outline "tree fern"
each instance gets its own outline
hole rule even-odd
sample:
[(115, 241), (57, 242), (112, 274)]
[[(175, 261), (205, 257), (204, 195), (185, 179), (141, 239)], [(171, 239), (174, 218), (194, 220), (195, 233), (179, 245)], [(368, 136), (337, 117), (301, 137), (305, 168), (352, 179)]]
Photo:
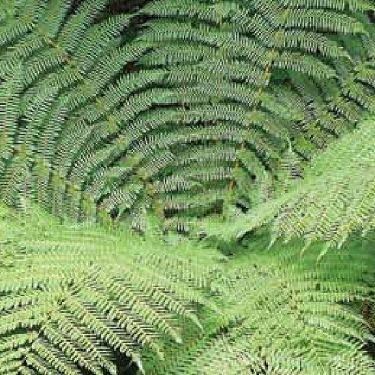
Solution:
[(191, 321), (199, 331), (203, 329), (197, 316), (200, 305), (216, 309), (215, 305), (206, 298), (210, 289), (209, 281), (214, 274), (215, 253), (205, 255), (206, 261), (193, 262), (194, 252), (189, 246), (180, 245), (181, 250), (168, 255), (162, 243), (149, 239), (146, 243), (119, 228), (108, 230), (94, 226), (60, 226), (55, 220), (32, 207), (34, 214), (25, 216), (8, 212), (3, 214), (1, 223), (2, 241), (0, 272), (1, 276), (0, 287), (0, 374), (80, 374), (87, 370), (90, 374), (117, 374), (115, 356), (117, 352), (135, 362), (142, 372), (142, 347), (147, 348), (163, 359), (162, 340), (169, 338), (177, 345), (181, 345), (181, 332), (184, 322)]
[(272, 242), (281, 236), (287, 241), (293, 238), (305, 237), (306, 247), (311, 243), (318, 240), (323, 240), (327, 242), (327, 247), (341, 247), (351, 234), (361, 232), (363, 237), (374, 229), (374, 206), (373, 199), (374, 183), (373, 164), (375, 147), (373, 139), (374, 129), (374, 120), (370, 118), (361, 123), (359, 127), (352, 133), (347, 134), (339, 140), (328, 147), (326, 151), (316, 157), (305, 171), (303, 180), (297, 182), (285, 193), (281, 193), (279, 197), (255, 208), (250, 214), (237, 217), (233, 226), (222, 231), (220, 224), (215, 228), (214, 223), (208, 231), (213, 234), (221, 232), (225, 238), (242, 237), (253, 229), (268, 223), (272, 223)]
[[(365, 0), (197, 0), (152, 0), (126, 3), (109, 0), (7, 0), (0, 13), (0, 197), (6, 204), (22, 210), (15, 212), (1, 205), (0, 290), (0, 374), (121, 374), (121, 361), (145, 374), (341, 374), (372, 375), (375, 364), (365, 349), (372, 342), (373, 248), (373, 120), (360, 121), (374, 109), (374, 27), (369, 21), (375, 4)], [(186, 233), (205, 217), (209, 217), (204, 233), (225, 239), (216, 243), (227, 256), (220, 255), (210, 242), (188, 244), (168, 229)], [(270, 223), (274, 248), (265, 250)], [(300, 257), (303, 241), (303, 237), (311, 250)], [(144, 234), (142, 239), (129, 232), (129, 226)], [(279, 236), (290, 242), (282, 246)], [(48, 216), (39, 206), (58, 217)]]
[[(359, 103), (367, 108), (372, 106), (351, 95), (341, 82), (353, 82), (358, 93), (364, 92), (363, 87), (359, 88), (352, 58), (363, 58), (364, 65), (371, 57), (372, 51), (363, 52), (365, 34), (372, 32), (360, 12), (373, 7), (367, 2), (359, 2), (356, 7), (351, 3), (331, 1), (322, 3), (251, 1), (246, 2), (226, 1), (210, 3), (203, 1), (189, 1), (175, 2), (167, 0), (148, 3), (143, 11), (153, 17), (147, 30), (139, 38), (155, 45), (154, 51), (141, 58), (142, 63), (157, 67), (170, 66), (167, 82), (177, 86), (185, 86), (194, 91), (200, 100), (182, 99), (184, 111), (195, 114), (205, 127), (214, 122), (237, 124), (238, 128), (222, 130), (228, 135), (227, 139), (219, 138), (220, 142), (232, 141), (254, 152), (266, 169), (278, 170), (280, 149), (286, 149), (289, 137), (299, 157), (308, 158), (313, 154), (316, 147), (324, 147), (327, 140), (334, 134), (340, 134), (348, 125), (356, 122), (359, 117)], [(206, 140), (207, 154), (218, 139), (214, 136)], [(236, 168), (251, 169), (251, 166), (237, 161)], [(277, 152), (263, 146), (272, 141)], [(257, 184), (253, 184), (249, 174), (247, 183), (257, 190)], [(237, 174), (233, 171), (232, 178), (237, 179)], [(255, 175), (260, 179), (264, 172)]]
[[(98, 163), (113, 163), (113, 157), (106, 157), (99, 162), (92, 161), (93, 166), (80, 172), (82, 177), (74, 176), (70, 177), (71, 171), (75, 164), (82, 165), (91, 147), (103, 146), (103, 141), (117, 133), (117, 126), (109, 116), (120, 103), (135, 90), (140, 89), (157, 77), (152, 72), (146, 77), (139, 76), (117, 83), (115, 79), (127, 63), (133, 61), (143, 53), (148, 46), (127, 44), (121, 33), (129, 24), (131, 16), (127, 14), (120, 14), (108, 18), (105, 13), (107, 1), (84, 1), (74, 13), (71, 2), (51, 1), (13, 2), (14, 12), (6, 16), (3, 21), (2, 60), (0, 66), (0, 76), (7, 82), (14, 73), (15, 66), (22, 62), (24, 75), (20, 79), (22, 90), (16, 141), (21, 149), (13, 160), (8, 161), (4, 175), (20, 175), (21, 171), (29, 170), (33, 178), (32, 186), (39, 203), (61, 216), (69, 215), (81, 219), (80, 202), (82, 198), (81, 193), (77, 190), (87, 179), (85, 173), (90, 173), (99, 167)], [(19, 183), (11, 183), (6, 176), (3, 181), (10, 189), (7, 199), (15, 199), (20, 189)], [(73, 204), (78, 206), (74, 212), (70, 210), (64, 211), (58, 203), (66, 201), (68, 206)], [(106, 129), (102, 124), (114, 123)], [(59, 186), (55, 185), (58, 180), (64, 182)], [(94, 143), (89, 135), (97, 137)], [(85, 143), (79, 143), (83, 136)], [(69, 155), (68, 150), (74, 154)]]
[(371, 260), (373, 256), (371, 241), (354, 241), (340, 252), (328, 254), (318, 265), (315, 258), (323, 246), (315, 244), (310, 253), (301, 258), (299, 254), (300, 244), (296, 242), (286, 245), (277, 244), (277, 249), (266, 250), (267, 236), (253, 237), (247, 248), (229, 262), (224, 274), (224, 281), (217, 286), (227, 298), (222, 304), (226, 319), (215, 319), (207, 313), (204, 323), (212, 333), (187, 345), (184, 350), (172, 349), (172, 359), (155, 365), (155, 359), (149, 369), (151, 374), (248, 374), (373, 374), (373, 362), (364, 350), (367, 340), (372, 340), (367, 324), (353, 307), (353, 302), (366, 300), (372, 280)]
[[(308, 159), (319, 148), (357, 122), (363, 110), (372, 108), (373, 31), (365, 12), (374, 6), (367, 2), (328, 1), (323, 3), (251, 1), (150, 1), (141, 7), (129, 5), (124, 12), (107, 16), (108, 1), (83, 1), (78, 6), (68, 1), (28, 1), (11, 1), (1, 20), (1, 50), (0, 77), (10, 89), (20, 62), (23, 72), (17, 92), (19, 104), (17, 130), (7, 147), (16, 149), (7, 158), (1, 177), (7, 192), (4, 196), (9, 203), (16, 203), (22, 181), (27, 180), (36, 200), (44, 207), (61, 217), (69, 216), (78, 221), (108, 216), (120, 219), (138, 211), (137, 207), (166, 206), (165, 216), (186, 216), (190, 209), (175, 210), (172, 214), (164, 201), (180, 191), (157, 192), (150, 206), (149, 197), (153, 187), (179, 170), (179, 177), (185, 179), (186, 205), (190, 204), (187, 186), (196, 182), (212, 190), (237, 185), (234, 199), (245, 203), (248, 208), (257, 202), (249, 199), (248, 190), (258, 191), (265, 173), (276, 178), (283, 154), (291, 144), (297, 158)], [(196, 146), (202, 147), (221, 173), (195, 175), (181, 170), (194, 168), (190, 161)], [(212, 150), (221, 146), (236, 154), (227, 160)], [(124, 194), (124, 204), (118, 199)], [(134, 22), (143, 27), (133, 28)], [(202, 206), (201, 215), (208, 211)], [(251, 159), (242, 158), (246, 152)], [(213, 201), (212, 210), (217, 208)]]

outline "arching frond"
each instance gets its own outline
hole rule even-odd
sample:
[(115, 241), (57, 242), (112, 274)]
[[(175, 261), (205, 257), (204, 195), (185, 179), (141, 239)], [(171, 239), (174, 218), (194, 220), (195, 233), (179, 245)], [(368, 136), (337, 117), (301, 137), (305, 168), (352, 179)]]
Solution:
[(353, 233), (361, 233), (365, 235), (374, 229), (374, 169), (375, 145), (373, 135), (375, 130), (373, 118), (369, 118), (361, 123), (357, 130), (345, 135), (327, 148), (327, 150), (315, 158), (304, 173), (304, 178), (294, 183), (287, 193), (279, 194), (279, 197), (255, 208), (248, 214), (237, 218), (231, 227), (225, 226), (225, 231), (219, 234), (223, 227), (218, 223), (210, 226), (209, 232), (228, 238), (241, 238), (247, 233), (263, 225), (271, 223), (272, 233), (272, 242), (281, 237), (287, 241), (293, 238), (305, 237), (306, 247), (313, 242), (322, 240), (327, 242), (326, 249), (330, 247), (341, 247)]
[(228, 296), (223, 305), (225, 319), (215, 319), (207, 313), (204, 323), (211, 329), (209, 334), (198, 340), (189, 340), (183, 350), (171, 349), (171, 357), (162, 362), (154, 361), (144, 366), (153, 374), (206, 374), (221, 373), (225, 375), (240, 374), (265, 374), (269, 375), (284, 374), (302, 375), (323, 374), (373, 374), (373, 362), (364, 350), (367, 340), (372, 340), (366, 323), (352, 306), (354, 300), (365, 302), (372, 273), (370, 263), (366, 264), (373, 256), (371, 241), (354, 241), (340, 252), (330, 253), (318, 264), (315, 259), (321, 250), (322, 245), (314, 245), (310, 253), (300, 258), (300, 242), (283, 245), (277, 244), (277, 249), (264, 250), (267, 245), (267, 238), (263, 236), (253, 237), (247, 249), (228, 263), (223, 281), (217, 285), (223, 294)]
[(39, 373), (80, 374), (85, 370), (92, 374), (117, 374), (115, 355), (120, 352), (142, 370), (142, 351), (146, 348), (163, 358), (163, 340), (169, 338), (180, 346), (183, 321), (189, 321), (201, 331), (201, 325), (197, 317), (199, 306), (216, 307), (207, 298), (215, 266), (209, 266), (216, 256), (214, 252), (205, 256), (206, 261), (196, 263), (193, 249), (188, 245), (180, 245), (181, 252), (175, 249), (169, 255), (162, 243), (151, 239), (146, 242), (118, 228), (110, 230), (88, 225), (76, 226), (69, 225), (61, 226), (51, 217), (32, 206), (33, 216), (8, 213), (1, 218), (1, 230), (3, 241), (1, 252), (0, 280), (0, 352), (1, 374), (22, 374), (28, 371)]

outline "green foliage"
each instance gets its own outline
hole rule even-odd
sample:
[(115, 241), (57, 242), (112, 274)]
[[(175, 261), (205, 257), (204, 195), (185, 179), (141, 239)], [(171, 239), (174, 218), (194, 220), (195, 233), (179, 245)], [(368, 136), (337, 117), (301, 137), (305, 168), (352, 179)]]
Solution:
[[(133, 101), (134, 115), (145, 106), (142, 89), (159, 80), (163, 71), (139, 72), (122, 76), (122, 72), (147, 50), (147, 44), (132, 43), (129, 28), (132, 16), (126, 13), (108, 17), (106, 13), (107, 0), (85, 1), (73, 10), (73, 1), (13, 1), (14, 12), (6, 15), (1, 24), (0, 35), (1, 56), (0, 73), (2, 84), (10, 95), (2, 95), (0, 99), (5, 108), (0, 121), (2, 130), (9, 128), (8, 133), (6, 157), (1, 173), (4, 200), (8, 203), (15, 203), (25, 180), (38, 203), (60, 217), (70, 217), (76, 220), (95, 219), (97, 207), (106, 210), (102, 205), (104, 197), (113, 191), (129, 172), (118, 160), (126, 151), (124, 139), (119, 133), (126, 120), (124, 112), (129, 110)], [(22, 74), (17, 73), (20, 62)], [(18, 96), (18, 103), (12, 99)], [(95, 188), (90, 184), (95, 180)]]
[[(75, 2), (58, 0), (13, 0), (0, 19), (0, 78), (2, 82), (0, 125), (4, 147), (0, 173), (3, 200), (16, 205), (20, 191), (32, 191), (35, 200), (47, 210), (62, 218), (68, 217), (78, 221), (107, 221), (106, 217), (126, 220), (143, 232), (146, 212), (151, 208), (161, 216), (173, 218), (183, 226), (189, 216), (204, 216), (213, 212), (222, 212), (228, 200), (240, 202), (247, 209), (268, 196), (263, 194), (265, 175), (270, 188), (279, 176), (289, 149), (299, 164), (353, 125), (373, 106), (374, 70), (374, 31), (365, 12), (375, 7), (371, 2), (363, 1), (258, 1), (228, 0), (218, 1), (164, 0), (146, 1), (142, 7), (130, 3), (124, 12), (108, 15), (109, 0)], [(206, 200), (206, 191), (212, 191), (216, 199)]]
[[(142, 11), (152, 17), (140, 39), (154, 45), (153, 50), (141, 58), (142, 63), (155, 68), (168, 67), (167, 82), (174, 87), (183, 87), (185, 92), (179, 97), (184, 106), (178, 111), (194, 125), (193, 132), (198, 125), (204, 134), (207, 175), (201, 201), (206, 202), (205, 191), (211, 188), (215, 190), (223, 189), (237, 185), (232, 201), (240, 201), (247, 209), (264, 198), (256, 192), (262, 191), (265, 173), (270, 174), (271, 180), (279, 175), (280, 166), (283, 162), (283, 153), (291, 147), (297, 159), (302, 160), (310, 158), (317, 148), (322, 148), (332, 139), (353, 126), (362, 115), (362, 108), (373, 108), (371, 79), (359, 79), (358, 70), (372, 70), (373, 43), (368, 36), (374, 32), (362, 12), (374, 6), (369, 2), (326, 1), (322, 2), (300, 1), (186, 1), (161, 0), (149, 2)], [(225, 172), (212, 176), (209, 162), (218, 143), (235, 151), (234, 159), (216, 159), (215, 165), (225, 165)], [(181, 195), (186, 205), (172, 208), (167, 203), (166, 210), (180, 216), (190, 209), (191, 195), (198, 196), (195, 186), (193, 192)], [(190, 139), (179, 140), (177, 155), (190, 153)], [(189, 173), (183, 178), (202, 181), (202, 173), (193, 176)], [(175, 121), (170, 124), (171, 132), (175, 133)], [(248, 190), (253, 190), (253, 197), (249, 199)], [(180, 168), (177, 173), (183, 175)]]
[(212, 331), (211, 335), (186, 346), (181, 350), (174, 350), (173, 361), (159, 363), (159, 367), (154, 364), (150, 369), (150, 374), (221, 374), (225, 375), (244, 374), (298, 374), (302, 375), (325, 374), (374, 374), (373, 360), (363, 351), (367, 340), (373, 340), (368, 329), (368, 324), (352, 306), (355, 301), (363, 303), (373, 283), (372, 263), (374, 255), (373, 241), (356, 240), (340, 252), (330, 253), (318, 264), (316, 258), (323, 246), (317, 243), (305, 257), (300, 257), (300, 242), (285, 245), (277, 244), (277, 249), (267, 250), (267, 238), (263, 235), (251, 239), (249, 246), (228, 263), (224, 271), (223, 280), (218, 287), (225, 299), (220, 304), (229, 323), (218, 326), (211, 316), (202, 321)]
[(119, 228), (107, 230), (93, 225), (72, 226), (67, 224), (61, 227), (54, 218), (41, 212), (35, 207), (27, 207), (33, 211), (32, 216), (3, 211), (0, 224), (1, 237), (0, 284), (0, 374), (81, 374), (85, 370), (92, 374), (117, 374), (115, 353), (120, 353), (142, 369), (141, 351), (147, 349), (161, 359), (164, 355), (162, 343), (167, 338), (176, 345), (181, 345), (182, 327), (189, 322), (199, 331), (203, 329), (197, 315), (201, 305), (214, 310), (216, 305), (207, 299), (210, 289), (210, 280), (215, 271), (216, 252), (201, 252), (183, 244), (173, 250), (159, 241), (150, 239), (147, 242)]
[(373, 374), (373, 362), (364, 351), (367, 341), (372, 339), (367, 321), (361, 318), (357, 304), (372, 303), (368, 297), (373, 285), (373, 240), (353, 240), (341, 251), (331, 252), (317, 264), (316, 258), (324, 246), (316, 243), (304, 257), (300, 257), (300, 242), (283, 245), (277, 243), (277, 249), (266, 250), (268, 236), (255, 236), (235, 258), (224, 258), (214, 251), (182, 242), (173, 245), (150, 238), (144, 240), (118, 227), (107, 229), (93, 225), (63, 225), (24, 201), (25, 214), (2, 208), (1, 227), (0, 300), (0, 374), (81, 374), (85, 370), (92, 374), (117, 374), (115, 353), (121, 353), (147, 374), (214, 374), (220, 370), (223, 375), (244, 374), (300, 374)]
[(303, 180), (296, 182), (289, 192), (283, 193), (277, 198), (255, 207), (250, 214), (237, 216), (232, 225), (217, 223), (210, 221), (207, 229), (209, 233), (227, 239), (244, 237), (248, 233), (261, 226), (270, 223), (272, 227), (272, 243), (281, 236), (286, 241), (296, 238), (306, 238), (305, 248), (315, 241), (321, 240), (326, 241), (326, 246), (323, 252), (329, 248), (340, 248), (352, 234), (361, 232), (364, 237), (374, 229), (374, 216), (375, 204), (374, 199), (375, 177), (375, 143), (373, 135), (375, 131), (375, 120), (371, 118), (362, 122), (356, 130), (344, 136), (339, 140), (328, 147), (326, 151), (315, 158), (305, 171)]
[[(375, 8), (373, 0), (154, 0), (123, 2), (109, 0), (6, 0), (0, 11), (0, 197), (7, 207), (0, 204), (0, 375), (76, 374), (129, 375), (130, 365), (147, 374), (355, 375), (373, 375), (375, 365), (367, 350), (374, 339), (373, 265), (375, 121), (368, 114), (374, 110), (375, 68), (375, 30), (369, 19)], [(211, 241), (189, 243), (168, 229), (186, 233), (202, 223), (206, 216), (203, 234), (220, 240), (213, 246)], [(266, 249), (270, 227), (273, 248)], [(130, 231), (130, 226), (143, 234), (140, 238)], [(303, 243), (311, 249), (301, 257)]]

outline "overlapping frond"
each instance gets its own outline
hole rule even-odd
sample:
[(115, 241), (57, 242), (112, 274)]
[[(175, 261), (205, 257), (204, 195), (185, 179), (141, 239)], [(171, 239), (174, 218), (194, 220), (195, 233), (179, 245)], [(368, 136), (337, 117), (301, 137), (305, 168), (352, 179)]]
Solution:
[[(374, 6), (369, 2), (355, 3), (331, 1), (320, 2), (240, 1), (179, 1), (161, 0), (148, 3), (142, 11), (152, 17), (140, 39), (154, 46), (152, 51), (141, 58), (139, 62), (150, 67), (168, 67), (167, 82), (175, 87), (185, 87), (184, 97), (179, 98), (185, 118), (194, 115), (195, 122), (208, 129), (219, 123), (222, 130), (220, 137), (216, 132), (204, 138), (204, 145), (208, 155), (219, 143), (235, 149), (247, 150), (254, 153), (257, 162), (248, 164), (238, 155), (223, 164), (233, 166), (229, 179), (237, 186), (234, 202), (248, 200), (246, 207), (253, 204), (243, 186), (251, 186), (251, 190), (258, 190), (264, 174), (270, 171), (273, 177), (277, 176), (282, 160), (282, 151), (287, 151), (291, 144), (297, 158), (301, 160), (310, 158), (316, 149), (325, 147), (327, 143), (357, 122), (362, 108), (371, 108), (371, 84), (364, 89), (357, 73), (358, 64), (364, 68), (372, 60), (373, 48), (365, 40), (373, 32), (362, 12)], [(191, 140), (186, 139), (185, 144), (179, 146), (177, 153), (189, 154)], [(228, 186), (228, 175), (224, 174), (220, 180)], [(174, 122), (170, 122), (170, 131), (174, 132)]]
[(223, 322), (220, 330), (219, 319), (207, 318), (206, 325), (211, 328), (211, 334), (193, 342), (182, 350), (174, 350), (173, 361), (155, 364), (150, 370), (150, 374), (213, 374), (220, 373), (224, 375), (243, 374), (292, 375), (335, 374), (373, 374), (373, 361), (364, 350), (367, 340), (372, 340), (367, 323), (353, 307), (353, 301), (366, 301), (372, 276), (373, 242), (369, 241), (355, 241), (340, 252), (328, 254), (321, 263), (316, 263), (316, 258), (321, 250), (322, 245), (315, 245), (310, 253), (300, 258), (300, 243), (280, 245), (270, 251), (261, 250), (267, 248), (267, 237), (263, 236), (258, 238), (253, 237), (248, 249), (229, 262), (224, 277), (224, 289), (218, 284), (223, 294), (228, 296), (223, 306), (228, 323)]
[(272, 242), (281, 237), (287, 241), (293, 238), (305, 237), (306, 247), (315, 241), (326, 240), (326, 248), (341, 247), (353, 233), (360, 233), (364, 236), (374, 229), (374, 224), (375, 152), (375, 144), (374, 140), (375, 126), (373, 118), (369, 118), (361, 123), (357, 130), (345, 135), (339, 140), (331, 145), (322, 153), (313, 159), (310, 166), (305, 170), (304, 179), (297, 182), (287, 192), (283, 192), (278, 198), (269, 201), (255, 208), (248, 215), (238, 215), (232, 226), (225, 225), (225, 231), (219, 223), (210, 225), (208, 232), (229, 238), (240, 238), (251, 231), (263, 225), (271, 223), (272, 233)]
[[(15, 203), (22, 189), (21, 185), (27, 180), (29, 190), (41, 205), (61, 217), (70, 216), (80, 221), (85, 215), (82, 208), (82, 199), (86, 199), (85, 206), (91, 205), (91, 219), (98, 203), (88, 189), (88, 180), (102, 169), (107, 170), (126, 149), (112, 147), (118, 137), (120, 118), (113, 115), (115, 110), (125, 106), (128, 98), (136, 91), (139, 96), (143, 90), (159, 80), (163, 71), (123, 75), (124, 71), (147, 50), (147, 44), (130, 44), (133, 37), (127, 35), (132, 17), (131, 13), (107, 16), (108, 0), (84, 1), (78, 6), (71, 1), (12, 1), (13, 11), (5, 15), (1, 22), (1, 49), (0, 76), (5, 90), (11, 90), (15, 78), (19, 83), (12, 95), (3, 94), (0, 100), (5, 103), (0, 126), (6, 130), (7, 122), (12, 121), (16, 124), (12, 138), (7, 138), (7, 153), (1, 173), (4, 199), (9, 203)], [(22, 63), (22, 76), (17, 73), (18, 65)]]
[(215, 304), (207, 299), (210, 288), (210, 279), (215, 270), (214, 259), (218, 256), (213, 252), (197, 259), (197, 252), (188, 245), (180, 245), (168, 253), (166, 245), (150, 239), (146, 242), (128, 232), (124, 233), (120, 228), (108, 230), (94, 226), (59, 225), (53, 218), (29, 206), (27, 212), (33, 211), (32, 215), (19, 215), (12, 212), (3, 213), (1, 220), (0, 305), (0, 373), (5, 375), (30, 373), (41, 374), (117, 374), (116, 355), (120, 355), (136, 365), (143, 372), (141, 350), (149, 350), (156, 356), (163, 358), (163, 341), (168, 338), (176, 345), (182, 345), (182, 329), (184, 324), (190, 321), (199, 331), (203, 330), (197, 316), (200, 306), (216, 309)]
[[(375, 122), (371, 119), (360, 122), (375, 106), (375, 30), (369, 19), (375, 6), (371, 0), (153, 0), (123, 3), (110, 0), (5, 0), (0, 7), (0, 198), (9, 206), (21, 208), (22, 214), (0, 207), (0, 375), (118, 374), (121, 361), (145, 374), (364, 375), (374, 374), (374, 362), (365, 351), (372, 330), (373, 258), (375, 142)], [(242, 238), (262, 226), (271, 224), (273, 249), (265, 250), (267, 238), (256, 232), (244, 253), (229, 259), (173, 236), (157, 239), (162, 227), (187, 233), (203, 216), (224, 215), (219, 222), (210, 219), (204, 233), (229, 240)], [(279, 237), (289, 241), (302, 237), (311, 250), (300, 257), (303, 240), (280, 245)], [(147, 235), (142, 239), (123, 229), (129, 225)], [(85, 225), (57, 224), (68, 217)], [(37, 208), (36, 203), (59, 218), (55, 220)], [(235, 242), (225, 243), (228, 254), (234, 253)], [(316, 150), (328, 148), (316, 158)]]
[[(5, 90), (15, 90), (5, 115), (17, 125), (11, 138), (7, 138), (7, 157), (2, 163), (1, 176), (7, 202), (14, 204), (26, 185), (40, 205), (58, 216), (84, 220), (121, 219), (133, 216), (136, 228), (143, 219), (137, 213), (153, 208), (166, 218), (175, 217), (183, 222), (187, 216), (201, 216), (224, 210), (226, 200), (220, 199), (191, 205), (191, 195), (198, 196), (197, 185), (221, 195), (225, 188), (234, 190), (231, 199), (247, 210), (257, 202), (265, 175), (277, 180), (285, 154), (291, 148), (296, 159), (305, 160), (358, 121), (364, 112), (373, 108), (374, 31), (368, 20), (367, 11), (373, 8), (372, 2), (326, 1), (322, 2), (302, 1), (178, 1), (162, 0), (145, 2), (140, 8), (130, 5), (122, 12), (108, 16), (109, 0), (74, 2), (70, 1), (34, 0), (30, 1), (10, 1), (8, 9), (0, 18), (0, 77)], [(158, 186), (176, 175), (181, 182), (171, 190), (160, 190)], [(207, 173), (199, 172), (199, 163), (207, 164)], [(194, 157), (198, 147), (202, 156), (198, 162)], [(20, 64), (22, 72), (21, 78), (14, 78)], [(183, 204), (171, 206), (170, 201), (178, 199)], [(15, 79), (20, 82), (19, 88), (11, 86)], [(4, 93), (0, 101), (5, 102), (10, 98)], [(216, 150), (221, 148), (227, 150), (228, 156)]]

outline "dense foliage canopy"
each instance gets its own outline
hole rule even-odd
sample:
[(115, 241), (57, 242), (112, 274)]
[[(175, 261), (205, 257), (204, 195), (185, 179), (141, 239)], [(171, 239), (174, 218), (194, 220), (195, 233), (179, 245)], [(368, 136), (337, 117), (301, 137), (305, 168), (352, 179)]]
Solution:
[(0, 322), (0, 375), (13, 375), (127, 375), (136, 374), (215, 375), (366, 375), (375, 374), (374, 332), (375, 120), (375, 29), (373, 24), (374, 0), (5, 0), (0, 3)]

